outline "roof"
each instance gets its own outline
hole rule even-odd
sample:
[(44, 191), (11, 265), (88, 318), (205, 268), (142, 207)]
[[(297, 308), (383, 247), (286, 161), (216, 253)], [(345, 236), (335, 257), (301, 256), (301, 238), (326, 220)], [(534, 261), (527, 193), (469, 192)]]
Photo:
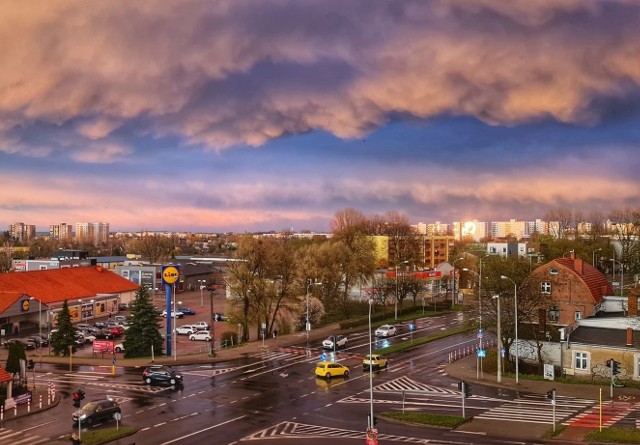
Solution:
[(17, 301), (25, 295), (21, 292), (3, 291), (0, 290), (0, 314), (1, 314), (14, 304)]
[(0, 383), (8, 382), (13, 380), (13, 376), (3, 368), (1, 366), (0, 369)]
[[(553, 261), (576, 274), (585, 284), (588, 288), (595, 302), (598, 303), (602, 302), (604, 295), (613, 295), (614, 291), (611, 285), (604, 275), (599, 270), (582, 260), (569, 258), (558, 258)], [(580, 266), (582, 270), (579, 270)]]
[(578, 328), (571, 333), (569, 339), (571, 343), (577, 343), (601, 346), (607, 346), (637, 349), (640, 342), (640, 332), (633, 330), (633, 346), (627, 346), (627, 329), (621, 329), (603, 328), (579, 326)]
[[(98, 294), (120, 293), (138, 290), (139, 286), (131, 281), (117, 274), (99, 266), (82, 267), (36, 271), (14, 272), (0, 274), (0, 293), (18, 293), (22, 295), (28, 295), (39, 300), (44, 304), (49, 304), (71, 299), (78, 299), (94, 297)], [(5, 304), (4, 299), (0, 303), (0, 308)]]

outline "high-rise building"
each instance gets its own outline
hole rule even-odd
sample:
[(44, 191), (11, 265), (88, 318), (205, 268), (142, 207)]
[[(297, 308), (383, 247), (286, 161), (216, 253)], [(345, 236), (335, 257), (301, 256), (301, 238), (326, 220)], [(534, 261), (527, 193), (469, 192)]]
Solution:
[(480, 241), (488, 236), (488, 231), (489, 223), (485, 222), (480, 222), (476, 220), (468, 220), (466, 221), (453, 223), (453, 235), (456, 241), (467, 240), (471, 240), (476, 242)]
[(499, 221), (491, 223), (491, 236), (495, 238), (502, 238), (513, 237), (519, 240), (524, 237), (527, 227), (527, 223), (523, 221), (518, 221), (514, 219), (510, 219), (509, 221)]
[(10, 237), (14, 238), (20, 241), (27, 241), (36, 237), (36, 225), (28, 225), (21, 222), (16, 222), (15, 224), (9, 225), (9, 233)]
[(73, 233), (73, 229), (71, 225), (65, 223), (61, 223), (57, 225), (50, 225), (49, 231), (51, 238), (56, 240), (67, 241), (72, 239)]
[(75, 228), (75, 235), (76, 239), (84, 240), (92, 242), (95, 245), (106, 243), (109, 238), (109, 223), (101, 223), (82, 222), (80, 223), (76, 223)]

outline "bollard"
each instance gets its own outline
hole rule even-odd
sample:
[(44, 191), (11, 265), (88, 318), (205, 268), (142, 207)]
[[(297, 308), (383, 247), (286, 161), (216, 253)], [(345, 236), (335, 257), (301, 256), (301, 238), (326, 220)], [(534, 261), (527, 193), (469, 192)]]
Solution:
[(31, 402), (29, 399), (27, 402), (27, 412), (30, 413), (31, 411)]
[(39, 395), (39, 409), (41, 410), (43, 405), (42, 404), (42, 395)]
[(4, 406), (0, 406), (0, 426), (3, 423), (4, 419)]
[(14, 417), (18, 416), (17, 415), (17, 405), (15, 405), (14, 408)]

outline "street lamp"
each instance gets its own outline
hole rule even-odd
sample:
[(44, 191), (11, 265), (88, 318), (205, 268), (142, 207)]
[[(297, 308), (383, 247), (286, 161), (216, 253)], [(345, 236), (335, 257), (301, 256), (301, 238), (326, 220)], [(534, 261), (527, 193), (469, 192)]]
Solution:
[(603, 248), (599, 248), (592, 252), (592, 266), (596, 267), (595, 257), (595, 253), (603, 250), (601, 249)]
[(399, 297), (398, 292), (398, 270), (399, 264), (408, 264), (409, 260), (406, 260), (401, 262), (395, 266), (395, 282), (396, 288), (395, 303), (395, 309), (394, 311), (395, 315), (394, 319), (397, 320), (398, 318), (398, 301)]
[(610, 260), (614, 263), (613, 267), (614, 277), (615, 280), (615, 263), (617, 263), (620, 265), (621, 277), (620, 286), (620, 290), (621, 296), (624, 296), (624, 274), (623, 263), (614, 259)]
[(465, 258), (461, 257), (453, 261), (453, 291), (452, 298), (451, 309), (453, 309), (455, 301), (456, 293), (456, 269), (455, 265), (457, 261), (465, 260), (463, 259)]
[[(41, 349), (43, 337), (42, 336), (42, 322), (41, 317), (42, 309), (41, 300), (37, 299), (39, 303), (39, 314), (38, 318), (39, 332), (39, 351), (40, 361), (42, 364), (42, 347)], [(37, 298), (34, 297), (30, 297), (29, 300), (33, 300)]]
[(497, 300), (497, 336), (498, 340), (497, 367), (497, 383), (501, 383), (502, 378), (501, 377), (502, 371), (501, 362), (502, 346), (501, 327), (501, 323), (500, 300), (500, 295), (495, 295), (491, 298)]
[(372, 328), (371, 324), (372, 308), (374, 302), (373, 298), (368, 300), (369, 306), (368, 318), (369, 332), (369, 374), (370, 396), (370, 411), (369, 428), (373, 428), (374, 424), (373, 397), (373, 382), (372, 377), (373, 373), (372, 352)]
[(309, 339), (309, 334), (311, 327), (309, 316), (309, 301), (310, 287), (316, 285), (314, 286), (322, 285), (322, 283), (320, 282), (310, 282), (307, 287), (306, 298), (306, 321), (305, 325), (307, 344)]
[(201, 307), (205, 306), (204, 305), (203, 300), (203, 290), (205, 286), (206, 280), (202, 279), (197, 280), (199, 284), (201, 296)]
[(501, 279), (510, 281), (514, 286), (514, 297), (515, 319), (514, 323), (515, 325), (515, 345), (516, 343), (515, 352), (515, 358), (516, 382), (516, 386), (519, 382), (519, 355), (518, 332), (518, 314), (517, 291), (517, 286), (515, 282), (510, 278), (501, 274)]

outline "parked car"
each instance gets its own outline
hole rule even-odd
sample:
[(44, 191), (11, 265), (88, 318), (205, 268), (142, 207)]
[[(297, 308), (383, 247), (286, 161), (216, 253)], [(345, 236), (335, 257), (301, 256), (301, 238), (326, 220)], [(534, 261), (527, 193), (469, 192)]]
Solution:
[(363, 360), (363, 370), (369, 370), (369, 368), (376, 369), (387, 368), (388, 364), (388, 360), (380, 354), (373, 354), (371, 355), (367, 354)]
[(197, 330), (208, 330), (209, 328), (209, 324), (203, 321), (200, 321), (193, 324), (191, 325)]
[(182, 325), (184, 326), (177, 327), (176, 330), (176, 334), (183, 335), (190, 335), (198, 330), (194, 326), (190, 325)]
[(314, 371), (316, 376), (320, 377), (329, 378), (337, 376), (349, 377), (349, 368), (346, 366), (336, 362), (322, 361), (317, 363)]
[(21, 338), (13, 338), (6, 340), (3, 344), (3, 345), (6, 349), (10, 349), (11, 344), (16, 343), (22, 345), (25, 350), (29, 350), (36, 349), (36, 345), (33, 341), (29, 341), (25, 339)]
[(25, 340), (33, 342), (36, 346), (37, 347), (43, 346), (47, 346), (49, 344), (48, 340), (37, 335), (33, 335), (35, 336), (25, 337)]
[(125, 352), (125, 349), (123, 343), (119, 343), (114, 346), (115, 353), (116, 352)]
[(181, 312), (185, 315), (195, 315), (196, 313), (196, 311), (187, 307), (180, 307), (176, 309), (178, 310), (176, 311)]
[[(171, 317), (174, 318), (183, 318), (184, 316), (185, 315), (181, 312), (177, 311), (171, 311)], [(166, 318), (167, 316), (167, 311), (165, 310), (163, 310), (161, 314), (162, 316), (162, 317)]]
[(124, 333), (125, 331), (123, 327), (119, 326), (113, 326), (109, 327), (109, 332), (111, 333), (112, 337), (117, 338), (118, 338), (125, 334)]
[(222, 313), (215, 313), (213, 317), (213, 320), (216, 321), (228, 321), (228, 317), (226, 316)]
[(83, 407), (72, 414), (72, 420), (76, 425), (79, 421), (81, 425), (91, 425), (103, 421), (113, 420), (113, 414), (122, 412), (118, 403), (111, 399), (104, 399), (102, 400), (97, 400), (89, 402)]
[(167, 384), (172, 385), (182, 384), (182, 375), (178, 374), (172, 367), (164, 365), (153, 365), (146, 368), (143, 372), (142, 376), (144, 381), (149, 385)]
[(107, 340), (112, 338), (113, 337), (109, 329), (105, 328), (104, 329), (100, 329), (94, 332), (93, 336), (94, 335), (96, 339), (101, 339), (99, 340), (107, 339)]
[(121, 315), (117, 315), (113, 317), (113, 320), (117, 323), (127, 322), (128, 320), (126, 316)]
[(348, 340), (346, 336), (342, 335), (336, 335), (328, 338), (323, 341), (323, 348), (328, 349), (336, 349), (343, 348), (347, 346)]
[(207, 330), (200, 330), (193, 333), (188, 338), (192, 341), (198, 340), (203, 341), (211, 341), (211, 335), (209, 331)]
[(389, 337), (395, 335), (396, 335), (397, 331), (396, 327), (392, 325), (383, 325), (376, 329), (374, 335), (377, 337)]

